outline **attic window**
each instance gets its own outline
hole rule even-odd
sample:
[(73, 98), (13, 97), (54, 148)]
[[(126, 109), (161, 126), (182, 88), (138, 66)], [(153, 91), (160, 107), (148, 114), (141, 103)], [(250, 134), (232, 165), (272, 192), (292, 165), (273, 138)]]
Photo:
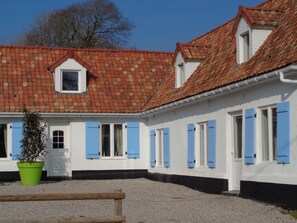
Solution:
[(62, 87), (62, 91), (73, 92), (77, 92), (79, 89), (79, 72), (77, 71), (62, 71)]
[(179, 64), (178, 66), (179, 72), (178, 70), (179, 76), (179, 86), (181, 86), (185, 83), (186, 79), (185, 74), (185, 68), (183, 63)]
[(242, 50), (243, 62), (248, 61), (250, 58), (250, 39), (249, 32), (247, 32), (241, 35), (242, 41)]
[(71, 58), (69, 58), (63, 62), (58, 66), (54, 67), (53, 74), (54, 81), (55, 91), (62, 93), (71, 93), (69, 94), (76, 93), (83, 93), (87, 91), (87, 69), (75, 60)]

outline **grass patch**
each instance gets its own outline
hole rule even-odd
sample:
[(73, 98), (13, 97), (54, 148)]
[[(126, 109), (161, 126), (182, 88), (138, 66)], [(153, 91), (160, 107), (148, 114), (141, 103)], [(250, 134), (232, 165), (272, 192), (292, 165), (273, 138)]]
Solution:
[(290, 215), (296, 219), (297, 219), (297, 210), (282, 210), (281, 213), (286, 215)]

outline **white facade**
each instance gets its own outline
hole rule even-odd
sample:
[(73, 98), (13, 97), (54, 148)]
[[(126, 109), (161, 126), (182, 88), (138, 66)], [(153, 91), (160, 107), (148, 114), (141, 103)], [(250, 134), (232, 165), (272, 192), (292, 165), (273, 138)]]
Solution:
[[(297, 170), (296, 160), (297, 154), (297, 149), (296, 135), (297, 121), (295, 108), (297, 107), (297, 94), (295, 84), (290, 84), (282, 83), (277, 76), (272, 79), (261, 82), (248, 87), (244, 87), (213, 97), (201, 100), (191, 104), (150, 116), (148, 120), (149, 129), (154, 130), (170, 128), (170, 167), (149, 167), (149, 172), (156, 173), (180, 175), (214, 178), (227, 179), (229, 190), (238, 189), (235, 180), (251, 181), (284, 184), (297, 184), (297, 178), (295, 177)], [(242, 157), (240, 165), (234, 162), (234, 156), (232, 134), (232, 115), (241, 114), (244, 116), (246, 110), (250, 108), (255, 108), (257, 112), (262, 107), (278, 104), (285, 101), (289, 102), (291, 110), (290, 117), (290, 135), (290, 149), (290, 164), (277, 164), (277, 161), (265, 162), (261, 161), (261, 146), (259, 134), (260, 124), (259, 118), (256, 118), (256, 140), (255, 153), (257, 154), (254, 165), (246, 165), (244, 162), (244, 148), (245, 142), (244, 136), (245, 122), (243, 118), (243, 126)], [(196, 163), (195, 168), (188, 168), (187, 161), (187, 125), (191, 123), (201, 123), (206, 122), (209, 120), (216, 120), (217, 131), (216, 144), (216, 168), (200, 167)], [(195, 149), (197, 149), (197, 143), (195, 143)]]

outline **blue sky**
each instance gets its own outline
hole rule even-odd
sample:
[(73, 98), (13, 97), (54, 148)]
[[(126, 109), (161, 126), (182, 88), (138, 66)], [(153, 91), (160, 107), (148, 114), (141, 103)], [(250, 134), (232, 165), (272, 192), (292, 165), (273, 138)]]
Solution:
[[(129, 40), (128, 47), (131, 47), (144, 50), (165, 51), (175, 51), (176, 42), (187, 42), (205, 33), (235, 17), (237, 13), (239, 5), (250, 6), (256, 6), (265, 0), (112, 0), (119, 8), (123, 15), (131, 20), (136, 25)], [(11, 44), (11, 40), (29, 28), (33, 21), (35, 16), (49, 11), (63, 8), (78, 2), (84, 2), (84, 0), (0, 0), (0, 44)]]

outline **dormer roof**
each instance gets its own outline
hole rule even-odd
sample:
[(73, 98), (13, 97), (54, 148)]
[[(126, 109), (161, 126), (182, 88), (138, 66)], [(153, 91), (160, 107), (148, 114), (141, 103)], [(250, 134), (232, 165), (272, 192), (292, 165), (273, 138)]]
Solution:
[(177, 54), (180, 53), (185, 61), (191, 60), (192, 61), (200, 61), (204, 60), (207, 54), (209, 47), (209, 46), (198, 45), (194, 44), (187, 44), (177, 43), (176, 46), (175, 57), (174, 55), (173, 61), (175, 61)]
[(279, 10), (271, 10), (263, 8), (255, 7), (256, 8), (251, 8), (240, 6), (238, 12), (238, 13), (235, 19), (234, 29), (233, 32), (236, 32), (237, 27), (242, 17), (247, 22), (250, 27), (255, 27), (253, 26), (262, 27), (271, 27), (273, 28), (278, 26), (281, 18), (283, 14), (283, 11)]
[(76, 55), (75, 50), (76, 49), (69, 49), (65, 52), (67, 53), (61, 57), (49, 66), (48, 69), (49, 71), (54, 72), (55, 69), (63, 63), (69, 59), (73, 59), (88, 70), (90, 71), (91, 68), (90, 65), (89, 65), (78, 56)]

